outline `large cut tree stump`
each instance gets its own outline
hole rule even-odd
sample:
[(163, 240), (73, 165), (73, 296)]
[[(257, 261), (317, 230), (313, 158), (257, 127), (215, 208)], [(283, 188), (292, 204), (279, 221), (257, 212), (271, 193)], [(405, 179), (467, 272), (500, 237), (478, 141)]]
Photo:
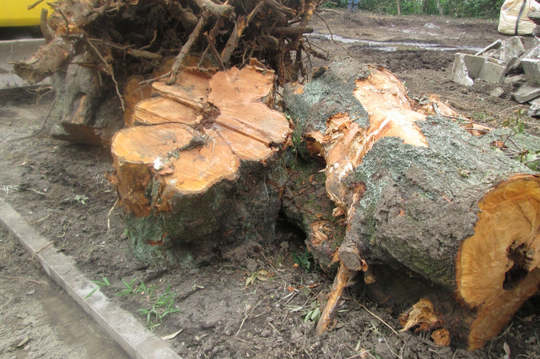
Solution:
[(183, 70), (175, 84), (169, 86), (164, 82), (154, 82), (152, 97), (141, 102), (135, 107), (132, 122), (134, 126), (116, 133), (112, 144), (115, 172), (113, 179), (119, 198), (119, 204), (125, 213), (127, 228), (137, 256), (146, 261), (169, 265), (194, 266), (216, 255), (234, 256), (237, 248), (274, 239), (275, 222), (286, 175), (281, 155), (289, 142), (291, 132), (287, 119), (280, 113), (270, 108), (274, 98), (274, 75), (272, 71), (252, 66), (239, 70), (235, 68), (214, 74)]
[[(304, 87), (290, 86), (285, 96), (288, 110), (305, 140), (304, 156), (325, 160), (326, 190), (340, 212), (346, 215), (347, 231), (338, 252), (343, 273), (365, 271), (366, 283), (377, 283), (380, 289), (389, 289), (385, 300), (392, 296), (392, 276), (387, 276), (388, 284), (378, 282), (376, 267), (382, 263), (427, 279), (434, 287), (425, 289), (422, 296), (439, 288), (437, 297), (447, 300), (430, 300), (434, 320), (426, 324), (413, 315), (406, 319), (407, 327), (418, 326), (425, 330), (448, 328), (454, 338), (463, 338), (470, 349), (479, 348), (503, 328), (522, 304), (538, 290), (540, 274), (537, 267), (540, 262), (540, 179), (521, 164), (492, 149), (444, 115), (449, 110), (438, 101), (434, 107), (440, 115), (427, 117), (422, 111), (416, 111), (402, 83), (386, 69), (362, 66), (351, 60), (344, 60), (317, 72), (316, 79)], [(453, 300), (454, 295), (461, 310), (450, 311), (447, 302)], [(323, 321), (318, 325), (321, 333), (328, 321)], [(410, 289), (409, 297), (419, 295)], [(343, 283), (333, 293), (342, 290)], [(347, 282), (340, 277), (339, 283)]]

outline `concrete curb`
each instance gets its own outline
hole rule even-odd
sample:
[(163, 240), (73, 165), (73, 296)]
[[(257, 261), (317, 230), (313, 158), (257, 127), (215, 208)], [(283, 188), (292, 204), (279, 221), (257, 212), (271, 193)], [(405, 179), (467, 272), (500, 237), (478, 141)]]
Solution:
[(98, 289), (89, 298), (85, 299), (96, 286), (82, 274), (76, 266), (73, 259), (56, 250), (52, 243), (44, 238), (28, 225), (22, 217), (8, 204), (0, 199), (0, 223), (4, 224), (9, 231), (16, 236), (19, 241), (41, 265), (49, 276), (59, 284), (77, 303), (90, 316), (125, 350), (130, 357), (137, 359), (182, 359), (166, 343), (157, 337), (134, 318), (131, 314), (115, 305)]

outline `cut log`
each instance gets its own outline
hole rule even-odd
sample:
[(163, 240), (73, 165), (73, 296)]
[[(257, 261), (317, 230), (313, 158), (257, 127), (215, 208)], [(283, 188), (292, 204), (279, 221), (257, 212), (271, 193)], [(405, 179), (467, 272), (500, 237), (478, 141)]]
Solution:
[(134, 126), (119, 132), (115, 135), (112, 146), (115, 170), (112, 180), (116, 187), (120, 206), (125, 214), (127, 228), (137, 257), (148, 262), (188, 267), (197, 265), (217, 255), (234, 256), (235, 250), (244, 246), (271, 240), (274, 236), (275, 221), (280, 205), (280, 197), (285, 181), (284, 162), (279, 159), (290, 141), (291, 132), (287, 119), (280, 113), (270, 108), (274, 97), (274, 76), (272, 71), (247, 67), (241, 70), (235, 68), (214, 74), (182, 70), (176, 84), (168, 86), (164, 81), (153, 83), (154, 97), (140, 102), (134, 109)]
[[(307, 156), (323, 159), (326, 167), (326, 192), (335, 204), (346, 214), (347, 230), (339, 252), (341, 263), (350, 270), (367, 269), (381, 263), (408, 270), (431, 281), (449, 301), (456, 294), (462, 310), (457, 318), (434, 301), (434, 311), (440, 314), (454, 338), (460, 337), (466, 340), (469, 349), (479, 348), (502, 329), (521, 305), (538, 290), (540, 279), (537, 267), (540, 256), (538, 234), (540, 230), (540, 178), (519, 163), (494, 150), (443, 115), (426, 117), (423, 113), (415, 111), (402, 83), (386, 69), (362, 66), (351, 60), (344, 60), (319, 73), (319, 77), (304, 87), (288, 86), (285, 97), (288, 112), (301, 130), (306, 146), (300, 152)], [(374, 270), (371, 281), (378, 276)]]

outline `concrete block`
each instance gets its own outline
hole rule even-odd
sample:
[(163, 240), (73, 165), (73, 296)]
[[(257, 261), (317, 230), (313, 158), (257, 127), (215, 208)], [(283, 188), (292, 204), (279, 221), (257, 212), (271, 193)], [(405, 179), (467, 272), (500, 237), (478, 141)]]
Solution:
[(479, 75), (486, 61), (486, 59), (482, 56), (468, 55), (468, 54), (463, 57), (467, 69), (468, 75), (473, 80), (479, 77)]
[(523, 85), (526, 81), (524, 74), (518, 74), (520, 75), (516, 75), (508, 76), (506, 77), (503, 83), (507, 85), (515, 86), (518, 85)]
[(493, 49), (499, 49), (502, 43), (502, 40), (498, 39), (500, 40), (497, 40), (493, 43), (489, 45), (485, 48), (481, 50), (475, 54), (477, 56), (482, 55), (489, 51)]
[(499, 49), (499, 58), (500, 60), (508, 62), (515, 58), (517, 58), (526, 52), (522, 41), (522, 37), (518, 36), (515, 36), (503, 41)]
[(455, 82), (461, 84), (465, 86), (473, 86), (474, 82), (468, 75), (467, 67), (464, 60), (465, 54), (456, 53), (455, 56), (452, 68), (452, 72), (451, 79)]
[(526, 78), (528, 82), (538, 84), (540, 83), (540, 60), (534, 59), (526, 59), (522, 60), (522, 65), (525, 75)]
[(506, 73), (506, 63), (498, 61), (486, 61), (483, 66), (478, 77), (479, 78), (487, 82), (494, 83), (503, 83)]
[(518, 91), (513, 94), (515, 99), (518, 103), (524, 103), (536, 98), (540, 96), (540, 85), (538, 84), (532, 84), (526, 83), (526, 84), (520, 87)]

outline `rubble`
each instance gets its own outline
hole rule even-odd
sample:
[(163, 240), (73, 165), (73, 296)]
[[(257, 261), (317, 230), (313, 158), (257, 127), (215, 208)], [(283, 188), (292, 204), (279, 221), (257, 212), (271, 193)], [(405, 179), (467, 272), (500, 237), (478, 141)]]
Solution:
[(504, 93), (504, 89), (500, 87), (497, 87), (490, 92), (490, 96), (497, 97), (501, 97)]
[(528, 116), (533, 117), (540, 117), (540, 98), (533, 100), (530, 102), (531, 106), (529, 109), (528, 114)]
[[(521, 36), (515, 36), (505, 40), (498, 40), (494, 42), (475, 54), (456, 53), (452, 69), (451, 79), (456, 82), (468, 87), (472, 86), (477, 79), (491, 83), (508, 84), (521, 87), (512, 95), (518, 103), (525, 103), (540, 97), (540, 39), (534, 37), (533, 46), (529, 49), (525, 49)], [(530, 113), (540, 117), (540, 98), (531, 108)], [(500, 88), (496, 88), (489, 95), (499, 97), (505, 93)]]

